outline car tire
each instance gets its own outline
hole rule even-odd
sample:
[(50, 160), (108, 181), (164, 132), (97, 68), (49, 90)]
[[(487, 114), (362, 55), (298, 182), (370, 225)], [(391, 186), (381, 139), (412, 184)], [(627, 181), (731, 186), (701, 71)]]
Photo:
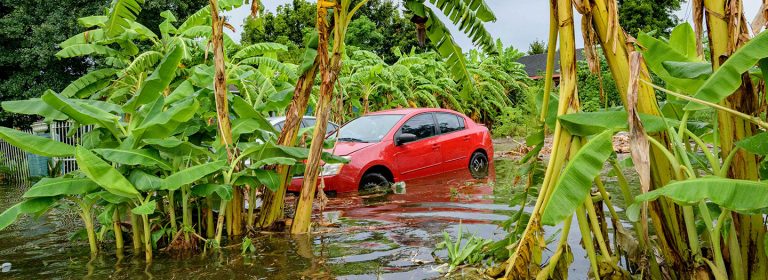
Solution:
[(470, 158), (468, 167), (471, 174), (473, 178), (478, 179), (486, 178), (488, 175), (489, 166), (489, 162), (488, 157), (483, 153), (478, 151), (474, 152)]
[(364, 175), (360, 181), (359, 190), (362, 191), (370, 191), (380, 189), (386, 189), (391, 186), (391, 182), (383, 175), (375, 172), (371, 172)]

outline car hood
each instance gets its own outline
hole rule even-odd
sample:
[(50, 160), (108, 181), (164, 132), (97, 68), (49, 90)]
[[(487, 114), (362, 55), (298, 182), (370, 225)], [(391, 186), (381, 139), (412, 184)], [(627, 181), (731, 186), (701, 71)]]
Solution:
[(329, 152), (333, 151), (335, 155), (342, 156), (346, 156), (364, 148), (374, 145), (376, 143), (370, 143), (348, 142), (337, 142), (335, 146), (335, 150), (330, 150)]

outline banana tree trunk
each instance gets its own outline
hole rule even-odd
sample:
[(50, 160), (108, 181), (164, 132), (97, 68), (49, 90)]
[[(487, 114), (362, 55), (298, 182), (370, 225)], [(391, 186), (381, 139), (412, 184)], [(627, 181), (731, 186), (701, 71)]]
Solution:
[[(704, 0), (704, 7), (710, 47), (713, 70), (717, 70), (723, 62), (745, 42), (745, 38), (749, 38), (749, 33), (743, 16), (742, 3), (738, 0), (727, 1), (723, 0)], [(736, 230), (732, 231), (736, 235), (732, 242), (738, 242), (741, 246), (730, 253), (730, 260), (732, 268), (731, 275), (734, 279), (742, 277), (749, 279), (768, 276), (768, 260), (763, 243), (766, 233), (766, 228), (761, 215), (754, 215), (732, 214)], [(758, 132), (756, 126), (751, 123), (725, 112), (717, 111), (717, 118), (720, 149), (722, 158), (726, 158), (735, 148), (735, 143)], [(754, 93), (751, 78), (745, 73), (742, 78), (742, 85), (738, 90), (719, 104), (749, 115), (758, 111), (758, 95)], [(730, 168), (727, 172), (727, 177), (736, 179), (759, 180), (758, 174), (758, 160), (756, 156), (741, 150), (735, 152)]]
[[(311, 68), (304, 73), (298, 80), (294, 91), (292, 100), (288, 107), (286, 114), (286, 120), (282, 131), (278, 140), (278, 145), (291, 146), (295, 146), (301, 122), (302, 117), (306, 112), (309, 99), (317, 72), (319, 60), (316, 58)], [(276, 170), (280, 179), (280, 187), (274, 192), (265, 190), (263, 196), (263, 203), (259, 216), (257, 226), (260, 228), (271, 228), (276, 221), (284, 218), (284, 201), (287, 188), (292, 179), (291, 172), (291, 166), (281, 165), (277, 165)]]
[[(236, 152), (233, 143), (227, 96), (228, 91), (227, 87), (225, 63), (225, 57), (223, 41), (223, 27), (225, 23), (224, 19), (218, 14), (217, 0), (210, 0), (212, 25), (211, 43), (214, 54), (214, 67), (215, 71), (214, 82), (214, 93), (216, 106), (218, 130), (221, 141), (227, 152), (229, 163), (234, 160)], [(234, 235), (242, 235), (242, 213), (243, 197), (238, 187), (233, 185), (233, 198), (230, 202), (233, 206), (229, 208), (233, 211), (231, 227), (227, 230)]]
[[(629, 54), (627, 47), (626, 37), (618, 24), (618, 16), (614, 0), (596, 0), (591, 2), (591, 8), (593, 24), (596, 34), (604, 52), (610, 70), (619, 90), (622, 103), (627, 106), (627, 91), (630, 79)], [(673, 203), (664, 199), (649, 204), (649, 214), (651, 218), (651, 222), (659, 237), (659, 245), (666, 260), (670, 262), (672, 267), (683, 267), (688, 259), (688, 244), (678, 233), (684, 231), (683, 219), (681, 209)], [(650, 153), (651, 183), (650, 190), (662, 187), (672, 179), (673, 172), (670, 163), (659, 148), (651, 146)], [(637, 112), (646, 114), (660, 116), (660, 112), (653, 88), (641, 82), (638, 89), (637, 104)], [(667, 143), (667, 137), (663, 132), (649, 135), (662, 143)], [(648, 73), (646, 66), (641, 64), (641, 73)], [(646, 76), (644, 79), (649, 80)]]
[[(540, 219), (543, 211), (565, 164), (569, 157), (571, 145), (580, 141), (562, 128), (558, 121), (554, 129), (551, 157), (546, 170), (544, 180), (534, 207), (531, 218), (514, 253), (510, 257), (506, 270), (505, 277), (511, 279), (529, 279), (535, 277), (540, 264), (535, 261), (541, 259), (544, 234)], [(551, 0), (551, 14), (557, 17), (551, 22), (556, 22), (558, 29), (550, 29), (550, 36), (554, 32), (560, 36), (560, 56), (561, 78), (558, 109), (558, 116), (579, 111), (579, 101), (576, 90), (577, 84), (576, 74), (575, 43), (572, 6), (572, 0)], [(553, 61), (548, 61), (548, 65), (554, 66)], [(554, 60), (554, 55), (548, 58)]]
[[(320, 172), (320, 162), (331, 106), (335, 83), (341, 68), (341, 55), (344, 38), (345, 23), (336, 21), (333, 53), (329, 62), (328, 55), (329, 34), (327, 18), (327, 2), (319, 1), (317, 8), (318, 52), (319, 70), (321, 74), (321, 80), (320, 95), (317, 103), (315, 115), (318, 124), (314, 130), (303, 183), (299, 199), (297, 203), (294, 220), (292, 224), (291, 233), (296, 234), (308, 233), (311, 220), (312, 209), (317, 183), (317, 178)], [(339, 13), (340, 7), (336, 6), (334, 10), (335, 15)]]

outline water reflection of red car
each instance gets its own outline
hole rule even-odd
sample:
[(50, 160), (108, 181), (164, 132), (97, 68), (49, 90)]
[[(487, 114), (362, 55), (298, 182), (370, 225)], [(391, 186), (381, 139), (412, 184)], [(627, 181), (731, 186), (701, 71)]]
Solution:
[[(470, 171), (473, 177), (480, 178), (487, 176), (489, 164), (492, 160), (493, 150), (490, 133), (487, 128), (476, 123), (461, 113), (444, 109), (398, 109), (371, 113), (350, 122), (340, 128), (335, 147), (327, 151), (348, 158), (349, 164), (325, 164), (320, 172), (325, 185), (325, 191), (348, 192), (380, 186), (386, 186), (395, 182), (406, 181), (463, 169)], [(301, 188), (303, 178), (294, 178), (288, 191), (298, 192)]]

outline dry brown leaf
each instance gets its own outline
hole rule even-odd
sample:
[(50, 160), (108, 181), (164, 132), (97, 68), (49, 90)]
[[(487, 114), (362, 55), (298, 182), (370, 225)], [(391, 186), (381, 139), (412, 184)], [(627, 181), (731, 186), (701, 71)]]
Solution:
[[(649, 141), (645, 132), (637, 111), (637, 102), (639, 85), (639, 81), (641, 77), (641, 67), (643, 64), (641, 54), (634, 50), (630, 55), (630, 79), (627, 94), (627, 100), (628, 122), (630, 130), (630, 139), (631, 155), (635, 169), (639, 175), (642, 193), (646, 193), (650, 191), (651, 182), (649, 153), (650, 155)], [(641, 225), (642, 229), (640, 231), (643, 235), (644, 240), (648, 240), (647, 230), (648, 228), (648, 218), (647, 203), (643, 203), (641, 218)]]
[(698, 56), (703, 58), (703, 25), (704, 5), (703, 0), (693, 0), (692, 3), (694, 27), (696, 35), (697, 52)]

